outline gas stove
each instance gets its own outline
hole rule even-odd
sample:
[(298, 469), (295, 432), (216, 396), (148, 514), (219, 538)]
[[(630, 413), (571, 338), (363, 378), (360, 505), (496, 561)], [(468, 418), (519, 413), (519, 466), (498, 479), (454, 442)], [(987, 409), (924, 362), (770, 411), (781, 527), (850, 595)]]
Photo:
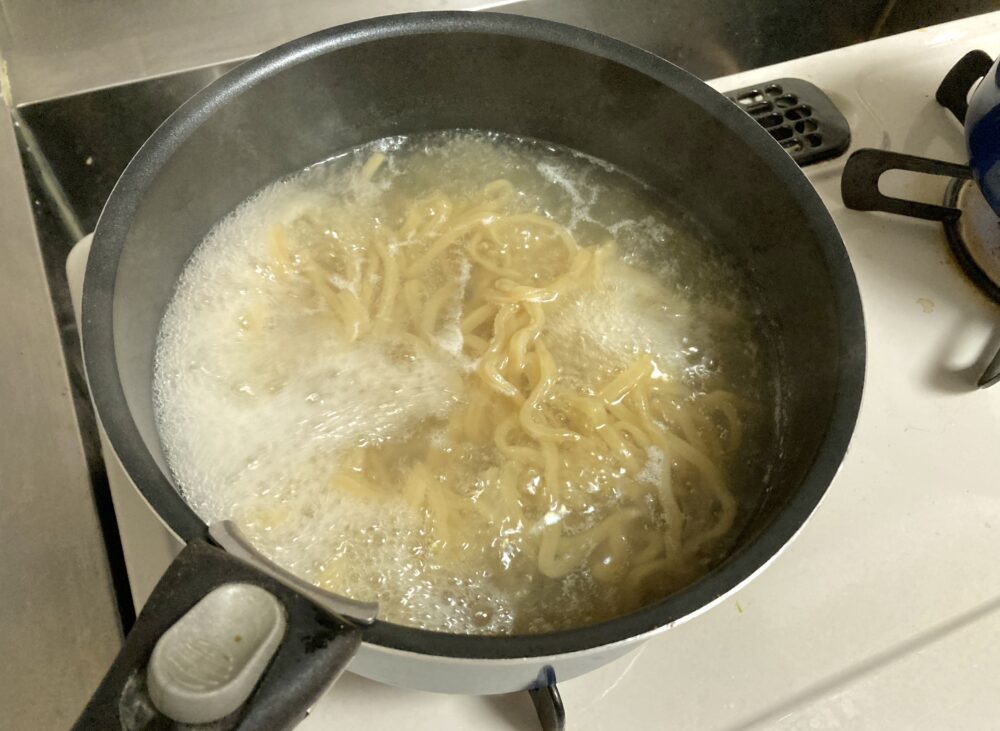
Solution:
[[(638, 650), (593, 673), (559, 684), (571, 729), (668, 728), (686, 729), (983, 728), (995, 726), (995, 682), (1000, 665), (993, 641), (1000, 633), (1000, 563), (994, 559), (1000, 536), (1000, 388), (976, 390), (1000, 344), (1000, 308), (953, 254), (945, 228), (938, 222), (846, 208), (840, 191), (847, 154), (804, 167), (838, 224), (859, 281), (866, 317), (869, 353), (864, 402), (848, 456), (819, 509), (798, 536), (762, 574), (728, 600), (642, 645)], [(852, 151), (870, 147), (964, 165), (966, 148), (956, 119), (934, 99), (936, 89), (953, 65), (971, 49), (1000, 53), (1000, 13), (994, 13), (713, 80), (718, 91), (748, 88), (784, 78), (804, 79), (824, 91), (848, 121)], [(538, 727), (528, 694), (487, 697), (431, 694), (389, 687), (347, 673), (299, 728), (509, 729)], [(105, 448), (110, 482), (135, 603), (139, 606), (181, 545), (161, 526)], [(974, 260), (985, 267), (997, 251), (989, 236), (997, 232), (996, 219), (972, 186), (955, 184), (950, 194), (934, 176), (908, 175), (883, 179), (883, 187), (895, 198), (956, 206), (965, 212), (953, 221)], [(84, 240), (71, 254), (66, 268), (77, 303), (89, 241)], [(985, 244), (970, 232), (986, 232)]]

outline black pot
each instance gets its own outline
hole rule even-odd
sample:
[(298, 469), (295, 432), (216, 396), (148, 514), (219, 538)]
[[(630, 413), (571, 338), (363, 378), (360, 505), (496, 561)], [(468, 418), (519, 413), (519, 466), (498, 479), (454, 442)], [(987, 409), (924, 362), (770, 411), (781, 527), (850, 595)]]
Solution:
[[(196, 95), (162, 125), (131, 162), (108, 201), (96, 230), (84, 284), (82, 329), (87, 377), (102, 426), (130, 478), (166, 525), (189, 545), (149, 600), (122, 653), (81, 720), (81, 726), (117, 724), (144, 698), (145, 669), (155, 639), (214, 586), (235, 581), (264, 587), (283, 604), (289, 630), (251, 698), (226, 717), (228, 725), (275, 729), (294, 723), (361, 645), (353, 670), (385, 682), (434, 690), (490, 693), (530, 687), (546, 667), (562, 678), (585, 672), (624, 653), (637, 642), (703, 610), (756, 573), (788, 542), (816, 507), (844, 456), (858, 413), (866, 354), (859, 292), (844, 247), (830, 216), (799, 168), (757, 124), (714, 90), (663, 59), (597, 34), (554, 23), (500, 14), (431, 13), (388, 17), (331, 29), (291, 42), (242, 65)], [(173, 486), (157, 439), (151, 393), (153, 358), (159, 324), (185, 261), (212, 226), (253, 192), (330, 154), (380, 137), (450, 128), (490, 129), (559, 143), (616, 164), (656, 188), (713, 234), (763, 294), (766, 313), (776, 322), (782, 392), (780, 456), (764, 498), (728, 559), (690, 587), (636, 612), (601, 624), (536, 636), (460, 636), (367, 621), (365, 607), (340, 603), (269, 569), (251, 549), (237, 558), (221, 549)]]

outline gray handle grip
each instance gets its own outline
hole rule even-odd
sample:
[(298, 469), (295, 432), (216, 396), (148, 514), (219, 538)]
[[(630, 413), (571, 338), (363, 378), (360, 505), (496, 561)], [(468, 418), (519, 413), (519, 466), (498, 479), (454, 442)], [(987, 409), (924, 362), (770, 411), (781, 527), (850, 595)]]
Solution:
[(244, 731), (270, 731), (294, 728), (315, 702), (347, 666), (361, 645), (362, 627), (328, 611), (269, 574), (201, 539), (192, 542), (178, 555), (152, 593), (114, 663), (73, 728), (78, 729), (197, 729), (199, 725), (181, 724), (163, 715), (151, 700), (147, 686), (147, 668), (154, 648), (161, 637), (213, 590), (228, 584), (249, 584), (265, 590), (283, 605), (287, 626), (280, 644), (248, 700), (229, 715), (211, 723), (212, 730), (237, 729)]

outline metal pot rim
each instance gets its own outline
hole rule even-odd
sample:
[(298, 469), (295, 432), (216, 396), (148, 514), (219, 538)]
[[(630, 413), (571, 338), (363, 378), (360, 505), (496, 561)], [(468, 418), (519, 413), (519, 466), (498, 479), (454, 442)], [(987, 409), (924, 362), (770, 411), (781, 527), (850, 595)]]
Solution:
[(84, 286), (82, 327), (87, 378), (100, 421), (127, 474), (162, 520), (184, 541), (205, 536), (206, 526), (180, 496), (147, 449), (132, 418), (119, 378), (112, 323), (117, 263), (134, 217), (147, 188), (173, 153), (201, 123), (229, 101), (262, 80), (309, 59), (349, 46), (403, 36), (449, 33), (472, 33), (513, 37), (552, 43), (611, 60), (672, 88), (739, 135), (788, 189), (805, 214), (823, 251), (837, 301), (838, 333), (843, 355), (829, 430), (802, 484), (761, 534), (727, 561), (684, 590), (630, 614), (590, 626), (544, 634), (495, 637), (448, 634), (377, 622), (365, 632), (365, 642), (401, 651), (454, 658), (511, 659), (564, 655), (622, 643), (670, 626), (707, 608), (755, 574), (792, 538), (818, 504), (841, 463), (854, 428), (860, 404), (865, 364), (865, 337), (860, 297), (852, 268), (838, 232), (823, 203), (796, 164), (750, 117), (695, 77), (656, 55), (597, 33), (554, 22), (498, 13), (433, 12), (388, 16), (332, 28), (286, 43), (237, 67), (191, 98), (157, 129), (132, 160), (115, 187), (98, 221)]

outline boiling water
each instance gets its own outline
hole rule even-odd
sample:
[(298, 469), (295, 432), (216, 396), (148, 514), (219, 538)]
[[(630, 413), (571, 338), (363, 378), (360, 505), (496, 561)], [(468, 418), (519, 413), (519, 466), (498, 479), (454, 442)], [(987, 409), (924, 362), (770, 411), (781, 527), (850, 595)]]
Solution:
[[(766, 404), (773, 396), (768, 359), (758, 343), (760, 316), (732, 270), (672, 212), (637, 182), (603, 162), (538, 142), (484, 133), (456, 132), (379, 141), (327, 161), (260, 191), (214, 228), (189, 261), (163, 321), (156, 360), (154, 389), (160, 434), (170, 469), (185, 498), (206, 522), (233, 518), (259, 550), (295, 573), (329, 590), (380, 604), (380, 617), (396, 623), (460, 633), (542, 632), (607, 619), (665, 596), (706, 571), (719, 559), (758, 498), (760, 470), (752, 469), (773, 429)], [(635, 391), (608, 394), (609, 384), (625, 372), (641, 373)], [(717, 484), (736, 500), (735, 517), (728, 515)], [(524, 330), (522, 364), (515, 353), (515, 330)], [(487, 368), (493, 342), (504, 348), (493, 369)], [(630, 429), (648, 399), (649, 421)], [(501, 337), (503, 311), (513, 312), (509, 333)], [(454, 241), (432, 257), (434, 245), (450, 235)], [(543, 383), (547, 357), (556, 374)], [(554, 435), (531, 436), (538, 423)], [(534, 327), (531, 313), (540, 312), (545, 324)]]

